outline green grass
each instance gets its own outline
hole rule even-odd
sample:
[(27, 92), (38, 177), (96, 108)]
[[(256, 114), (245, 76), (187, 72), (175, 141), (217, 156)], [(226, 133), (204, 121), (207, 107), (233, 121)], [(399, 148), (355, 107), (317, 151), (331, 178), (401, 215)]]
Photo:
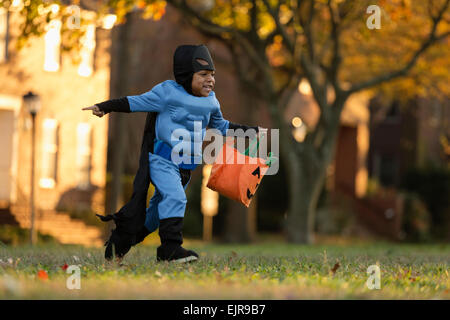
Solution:
[[(0, 299), (449, 299), (449, 276), (450, 246), (445, 244), (435, 245), (405, 245), (381, 243), (364, 243), (304, 246), (281, 243), (262, 243), (255, 245), (222, 245), (188, 241), (184, 245), (195, 250), (202, 256), (199, 261), (185, 265), (169, 263), (156, 263), (156, 244), (136, 246), (120, 264), (104, 262), (102, 248), (86, 248), (74, 246), (45, 245), (34, 248), (24, 246), (16, 247), (0, 246)], [(65, 263), (81, 265), (81, 290), (69, 290), (66, 286), (68, 275), (60, 267)], [(369, 290), (365, 284), (368, 278), (367, 267), (375, 264), (379, 265), (381, 272), (381, 290)], [(48, 280), (42, 280), (36, 275), (41, 268), (48, 273)], [(340, 266), (333, 272), (336, 262)]]

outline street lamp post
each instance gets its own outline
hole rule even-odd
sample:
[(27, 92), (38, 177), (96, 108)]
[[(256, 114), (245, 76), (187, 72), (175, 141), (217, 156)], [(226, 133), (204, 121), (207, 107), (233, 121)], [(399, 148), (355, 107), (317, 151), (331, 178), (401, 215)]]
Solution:
[(35, 216), (35, 208), (34, 197), (35, 189), (34, 191), (35, 183), (34, 179), (35, 173), (35, 120), (37, 112), (40, 110), (40, 97), (30, 92), (23, 96), (23, 104), (26, 109), (30, 114), (32, 118), (32, 143), (31, 180), (30, 205), (31, 218), (30, 235), (30, 241), (33, 246), (36, 242)]

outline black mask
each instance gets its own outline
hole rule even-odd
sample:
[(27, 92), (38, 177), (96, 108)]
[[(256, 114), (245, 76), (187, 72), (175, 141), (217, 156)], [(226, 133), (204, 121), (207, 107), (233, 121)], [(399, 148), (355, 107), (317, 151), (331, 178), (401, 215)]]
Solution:
[(174, 55), (174, 75), (177, 83), (183, 86), (188, 93), (192, 94), (192, 86), (191, 88), (193, 74), (201, 70), (207, 70), (216, 71), (210, 54), (208, 48), (204, 45), (182, 45), (176, 48)]

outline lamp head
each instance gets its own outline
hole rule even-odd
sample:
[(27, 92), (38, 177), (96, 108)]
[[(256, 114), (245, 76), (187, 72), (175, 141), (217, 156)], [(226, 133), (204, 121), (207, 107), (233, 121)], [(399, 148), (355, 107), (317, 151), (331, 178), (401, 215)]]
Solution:
[(34, 116), (39, 111), (41, 106), (40, 102), (40, 98), (39, 96), (34, 94), (30, 91), (25, 95), (23, 97), (23, 102), (24, 106), (29, 113)]

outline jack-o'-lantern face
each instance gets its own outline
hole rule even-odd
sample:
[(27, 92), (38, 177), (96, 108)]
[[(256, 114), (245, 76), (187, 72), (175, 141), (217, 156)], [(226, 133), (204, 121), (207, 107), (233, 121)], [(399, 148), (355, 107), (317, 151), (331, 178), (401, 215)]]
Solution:
[(241, 172), (240, 179), (241, 194), (241, 198), (245, 205), (248, 207), (252, 198), (254, 195), (259, 185), (261, 180), (268, 168), (268, 166), (264, 164), (259, 163), (252, 166), (246, 165), (248, 166), (243, 167)]
[(256, 183), (253, 193), (250, 191), (250, 187), (251, 187), (250, 185), (248, 189), (247, 187), (247, 199), (251, 199), (256, 191), (257, 187), (259, 186), (259, 182), (261, 179), (260, 180), (261, 172), (260, 167), (258, 167), (252, 172), (252, 176), (258, 177), (257, 178), (258, 183)]

